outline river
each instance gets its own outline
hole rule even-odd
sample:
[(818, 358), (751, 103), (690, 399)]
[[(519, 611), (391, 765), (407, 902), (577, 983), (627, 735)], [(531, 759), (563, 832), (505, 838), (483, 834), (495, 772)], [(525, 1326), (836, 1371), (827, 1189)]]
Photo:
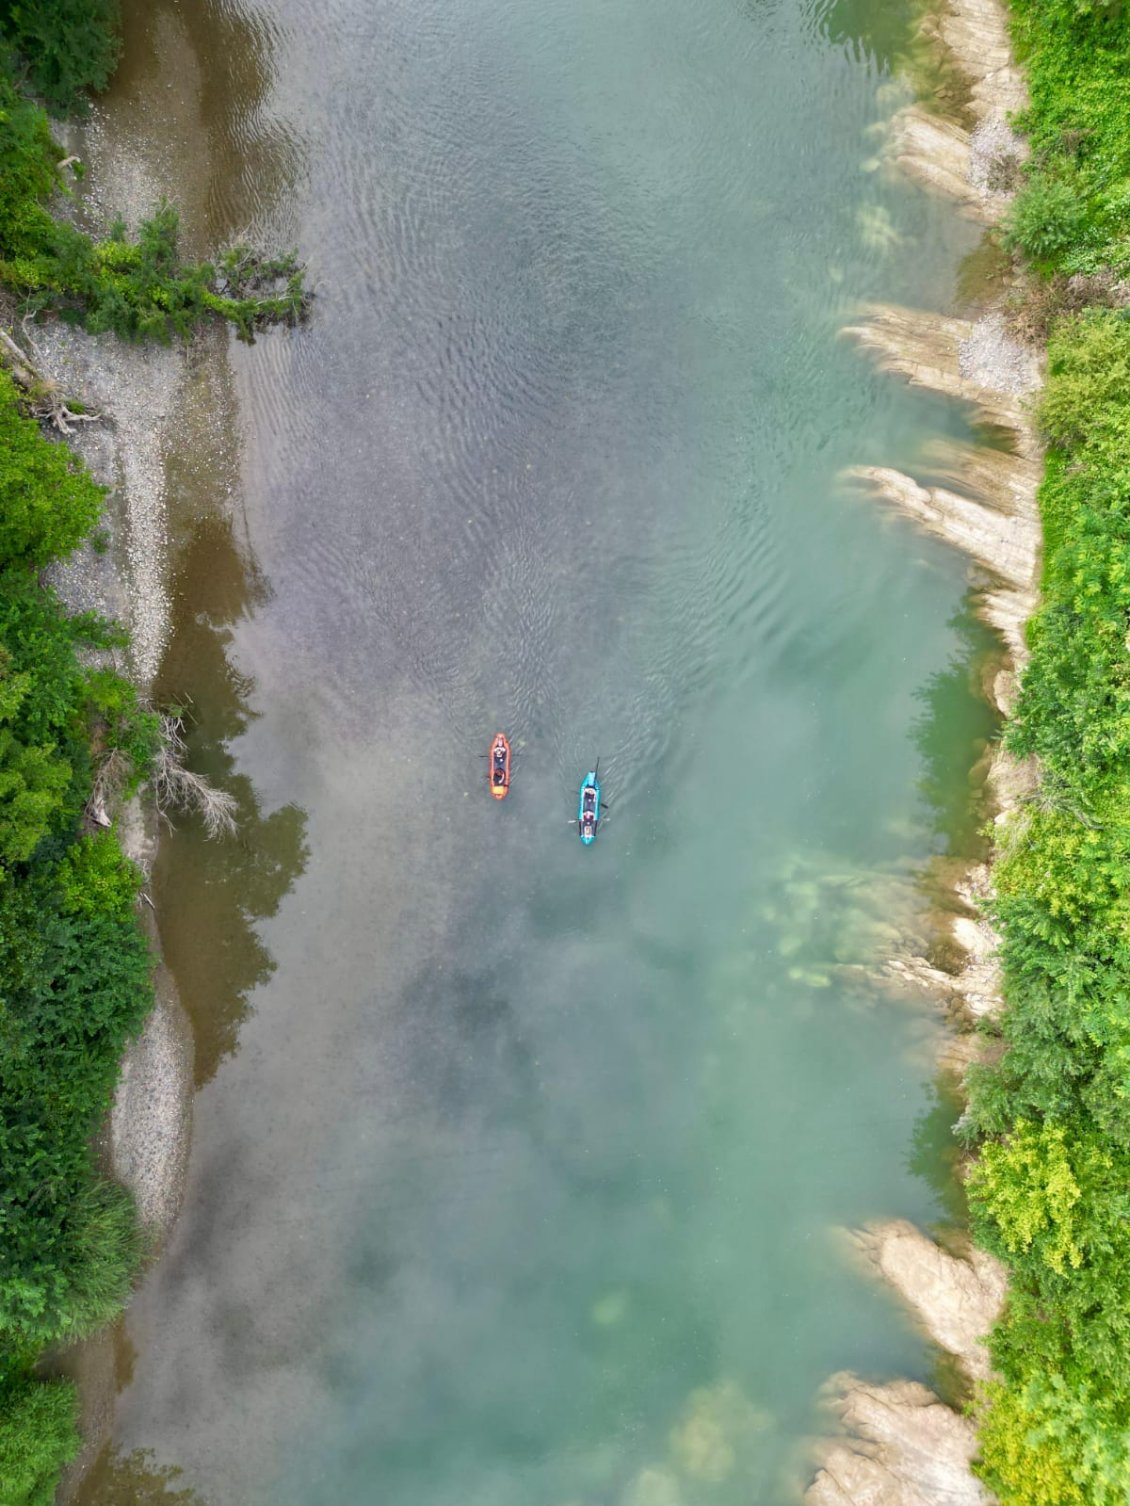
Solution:
[[(210, 844), (188, 825), (165, 842), (157, 878), (163, 941), (197, 1030), (199, 1095), (187, 1203), (166, 1255), (148, 1274), (120, 1339), (116, 1451), (87, 1484), (88, 1506), (164, 1501), (222, 1506), (786, 1506), (803, 1482), (823, 1382), (838, 1369), (930, 1379), (936, 1360), (893, 1303), (846, 1259), (837, 1230), (877, 1216), (944, 1217), (947, 1139), (934, 1085), (935, 1022), (921, 1002), (880, 993), (867, 969), (925, 923), (927, 864), (970, 839), (969, 770), (990, 727), (972, 686), (984, 642), (965, 616), (963, 562), (841, 484), (847, 464), (899, 464), (922, 475), (931, 440), (966, 434), (960, 413), (877, 374), (837, 333), (866, 299), (945, 306), (976, 233), (944, 206), (876, 171), (882, 123), (905, 96), (891, 70), (910, 33), (909, 6), (864, 0), (268, 0), (127, 6), (130, 44), (108, 117), (166, 137), (198, 239), (249, 226), (259, 240), (300, 245), (318, 293), (310, 325), (235, 350), (227, 388), (205, 392), (194, 448), (171, 459), (178, 617), (161, 689), (193, 710), (195, 758), (240, 794), (240, 837)], [(578, 781), (597, 759), (612, 815), (589, 851), (570, 826)], [(499, 726), (515, 744), (514, 788), (501, 806), (488, 799), (482, 754)]]

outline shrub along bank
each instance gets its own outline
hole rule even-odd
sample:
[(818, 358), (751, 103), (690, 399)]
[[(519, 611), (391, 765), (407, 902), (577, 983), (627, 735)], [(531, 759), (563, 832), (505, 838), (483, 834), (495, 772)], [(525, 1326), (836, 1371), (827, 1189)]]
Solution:
[[(78, 1449), (75, 1388), (36, 1373), (43, 1347), (89, 1333), (122, 1310), (142, 1250), (129, 1194), (97, 1174), (91, 1145), (110, 1105), (122, 1051), (152, 1008), (151, 960), (135, 916), (141, 874), (122, 854), (112, 831), (88, 831), (83, 814), (108, 760), (134, 786), (144, 777), (159, 744), (159, 719), (141, 706), (131, 683), (91, 662), (91, 650), (122, 642), (118, 629), (90, 614), (71, 617), (38, 573), (50, 560), (68, 555), (89, 533), (102, 509), (103, 493), (64, 445), (44, 436), (22, 406), (38, 394), (21, 392), (0, 367), (0, 1501), (5, 1506), (49, 1506), (61, 1467)], [(307, 307), (301, 271), (291, 257), (265, 258), (242, 246), (213, 263), (183, 264), (177, 252), (177, 213), (164, 204), (132, 239), (120, 224), (99, 242), (51, 212), (66, 189), (46, 113), (24, 90), (33, 86), (56, 109), (81, 107), (81, 88), (107, 83), (118, 49), (114, 0), (0, 0), (0, 279), (25, 313), (55, 316), (131, 339), (185, 335), (206, 316), (227, 318), (247, 338), (263, 323), (298, 320)]]
[(1044, 537), (1042, 604), (1028, 627), (1032, 655), (1007, 739), (1014, 753), (1039, 759), (1042, 785), (1035, 801), (1012, 818), (1001, 840), (994, 884), (1007, 1005), (1000, 1027), (1006, 1049), (999, 1063), (972, 1075), (970, 1123), (984, 1139), (969, 1186), (977, 1236), (1011, 1264), (1012, 1282), (1008, 1308), (991, 1341), (1000, 1383), (989, 1386), (981, 1418), (982, 1472), (1005, 1506), (1110, 1506), (1130, 1500), (1130, 316), (1118, 308), (1118, 280), (1130, 274), (1130, 14), (1089, 0), (1011, 0), (1016, 54), (1028, 73), (1032, 104), (1022, 121), (1034, 154), (1008, 228), (1009, 241), (1030, 261), (1037, 300), (1052, 311), (1048, 381), (1039, 417), (1050, 448), (1040, 498)]
[(139, 1241), (129, 1196), (95, 1174), (90, 1145), (110, 1102), (122, 1049), (152, 1006), (148, 948), (137, 926), (135, 904), (141, 877), (107, 830), (86, 835), (82, 820), (98, 762), (119, 749), (138, 779), (156, 747), (157, 718), (139, 708), (134, 687), (110, 671), (86, 667), (79, 652), (112, 642), (111, 626), (89, 615), (69, 617), (54, 593), (40, 582), (37, 570), (52, 557), (69, 553), (91, 528), (101, 505), (101, 492), (64, 446), (44, 437), (35, 422), (21, 415), (16, 388), (0, 370), (0, 1498), (9, 1506), (51, 1500), (59, 1466), (77, 1447), (72, 1387), (35, 1380), (31, 1367), (44, 1345), (89, 1332), (121, 1309), (138, 1259)]

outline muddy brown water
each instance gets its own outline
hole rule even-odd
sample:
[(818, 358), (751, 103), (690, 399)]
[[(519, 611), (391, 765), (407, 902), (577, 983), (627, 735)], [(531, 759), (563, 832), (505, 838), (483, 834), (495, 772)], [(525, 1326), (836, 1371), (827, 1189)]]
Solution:
[[(833, 1231), (873, 1216), (944, 1217), (948, 1111), (932, 1089), (933, 1023), (919, 1002), (878, 997), (865, 969), (924, 922), (923, 868), (972, 837), (969, 773), (991, 725), (974, 692), (985, 641), (965, 612), (962, 562), (836, 483), (846, 464), (914, 464), (932, 438), (966, 435), (961, 413), (876, 375), (836, 332), (864, 298), (945, 304), (975, 233), (942, 206), (875, 171), (881, 126), (901, 98), (891, 73), (910, 32), (905, 6), (766, 0), (282, 0), (246, 5), (128, 5), (128, 52), (105, 118), (108, 136), (142, 155), (184, 202), (190, 244), (206, 248), (248, 227), (260, 241), (299, 244), (319, 293), (310, 326), (233, 350), (169, 462), (176, 619), (160, 692), (192, 710), (194, 760), (239, 796), (239, 837), (210, 844), (188, 823), (164, 844), (156, 879), (163, 944), (198, 1035), (196, 1129), (186, 1207), (164, 1258), (148, 1273), (121, 1335), (115, 1439), (82, 1492), (87, 1506), (393, 1503), (397, 1506), (774, 1506), (796, 1498), (824, 1379), (840, 1368), (929, 1378), (935, 1360), (894, 1305), (845, 1263)], [(579, 780), (598, 758), (612, 817), (588, 852), (569, 825)], [(489, 801), (480, 756), (498, 726), (516, 748), (511, 797)]]

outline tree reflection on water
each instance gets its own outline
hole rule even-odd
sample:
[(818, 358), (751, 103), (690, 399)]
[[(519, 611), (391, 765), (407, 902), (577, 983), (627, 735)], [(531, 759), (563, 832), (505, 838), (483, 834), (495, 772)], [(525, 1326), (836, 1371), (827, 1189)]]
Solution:
[(150, 1450), (137, 1450), (124, 1454), (107, 1449), (93, 1466), (85, 1488), (91, 1494), (86, 1499), (97, 1500), (100, 1506), (207, 1506), (204, 1501), (194, 1490), (178, 1485), (183, 1471), (174, 1466), (160, 1465)]
[(191, 1021), (195, 1037), (197, 1085), (208, 1082), (223, 1059), (235, 1051), (252, 991), (272, 974), (275, 963), (257, 935), (256, 922), (272, 916), (306, 863), (305, 813), (291, 804), (264, 815), (251, 780), (237, 772), (229, 747), (255, 715), (249, 706), (254, 684), (232, 666), (228, 657), (232, 624), (267, 597), (266, 583), (236, 546), (230, 518), (214, 514), (198, 522), (175, 564), (180, 611), (158, 685), (158, 699), (187, 707), (189, 764), (238, 799), (237, 834), (208, 841), (197, 818), (181, 818), (163, 842), (153, 876), (162, 948)]
[(974, 614), (971, 601), (950, 621), (960, 645), (947, 667), (933, 675), (915, 695), (922, 709), (911, 730), (923, 764), (918, 790), (930, 809), (933, 829), (947, 855), (969, 860), (984, 857), (985, 847), (979, 831), (983, 822), (985, 755), (1000, 726), (1000, 717), (987, 700), (981, 687), (987, 665), (1000, 654), (999, 641)]

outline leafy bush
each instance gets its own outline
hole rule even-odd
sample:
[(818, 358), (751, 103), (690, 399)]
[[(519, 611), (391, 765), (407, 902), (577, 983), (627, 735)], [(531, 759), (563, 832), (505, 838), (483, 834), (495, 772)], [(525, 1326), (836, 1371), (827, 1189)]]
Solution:
[(1047, 385), (1038, 420), (1052, 446), (1040, 495), (1044, 537), (1043, 598), (1028, 631), (1032, 654), (1007, 740), (1015, 753), (1041, 761), (1041, 796), (1004, 830), (994, 879), (1007, 1009), (999, 1027), (1006, 1050), (996, 1065), (971, 1074), (970, 1120), (987, 1139), (968, 1188), (977, 1237), (1010, 1261), (1012, 1283), (1008, 1307), (992, 1338), (992, 1359), (1004, 1383), (988, 1388), (981, 1417), (981, 1472), (1004, 1506), (1112, 1506), (1130, 1499), (1130, 940), (1130, 370), (1130, 319), (1113, 307), (1077, 311), (1080, 297), (1111, 305), (1116, 280), (1130, 269), (1130, 22), (1125, 9), (1070, 0), (1012, 0), (1014, 36), (1028, 75), (1032, 104), (1023, 121), (1033, 147), (1032, 163), (1008, 224), (1008, 238), (1055, 286)]
[[(216, 315), (234, 324), (240, 337), (250, 340), (255, 331), (273, 323), (297, 323), (305, 316), (307, 305), (303, 273), (293, 256), (262, 258), (241, 247), (226, 254), (218, 267), (212, 263), (182, 264), (178, 249), (179, 216), (173, 207), (164, 203), (140, 226), (136, 242), (123, 237), (97, 243), (72, 226), (45, 216), (40, 238), (17, 254), (5, 255), (0, 231), (0, 278), (19, 295), (30, 312), (53, 311), (95, 333), (112, 332), (124, 339), (165, 341), (189, 335), (202, 322)], [(227, 269), (242, 269), (234, 279)]]
[(0, 1499), (8, 1506), (53, 1506), (58, 1473), (78, 1452), (80, 1440), (76, 1425), (78, 1406), (73, 1382), (40, 1382), (24, 1373), (0, 1391)]
[(59, 185), (58, 163), (65, 155), (52, 138), (46, 114), (39, 106), (23, 97), (16, 88), (4, 56), (0, 53), (0, 160), (5, 165), (0, 177), (0, 260), (25, 254), (42, 243), (50, 228), (50, 217), (42, 205)]
[(86, 684), (89, 708), (97, 720), (101, 742), (107, 750), (123, 753), (131, 774), (125, 790), (129, 793), (151, 772), (153, 761), (162, 741), (162, 722), (159, 714), (140, 705), (136, 687), (113, 670), (95, 670), (86, 675)]
[(132, 914), (144, 877), (136, 865), (125, 856), (112, 830), (101, 830), (70, 845), (58, 870), (61, 911), (69, 915), (96, 915), (100, 913), (128, 917)]
[(1056, 259), (1074, 247), (1086, 222), (1087, 205), (1080, 195), (1080, 186), (1064, 177), (1053, 177), (1037, 170), (1014, 199), (1006, 224), (1006, 246), (1020, 250), (1035, 263), (1053, 265)]
[(71, 782), (71, 767), (49, 747), (23, 746), (7, 727), (0, 726), (0, 864), (8, 865), (28, 860), (49, 831), (56, 816), (63, 806), (66, 792)]
[[(984, 1221), (989, 1238), (1001, 1245), (1009, 1256), (1029, 1255), (1036, 1246), (1039, 1259), (1060, 1275), (1068, 1265), (1076, 1269), (1083, 1261), (1080, 1200), (1084, 1196), (1073, 1155), (1068, 1152), (1065, 1127), (1048, 1120), (1038, 1126), (1022, 1119), (1015, 1124), (1008, 1140), (987, 1143), (969, 1181), (972, 1205)], [(1110, 1161), (1093, 1147), (1088, 1147), (1088, 1170), (1109, 1173)]]
[(1023, 1481), (1023, 1499), (1028, 1506), (1124, 1506), (1130, 1473), (1130, 1433), (1112, 1421), (1108, 1409), (1095, 1402), (1088, 1391), (1072, 1392), (1060, 1375), (1034, 1376), (1023, 1388), (994, 1385), (987, 1389), (991, 1406), (981, 1434), (982, 1473), (1008, 1499), (1017, 1499), (1012, 1494), (1015, 1481)]
[[(1039, 420), (1046, 437), (1061, 448), (1085, 445), (1113, 446), (1124, 454), (1130, 435), (1130, 414), (1123, 399), (1130, 382), (1130, 319), (1101, 309), (1060, 321), (1048, 345), (1049, 371), (1052, 377), (1040, 405)], [(1105, 499), (1097, 521), (1106, 523), (1113, 503), (1117, 534), (1121, 539), (1130, 501), (1113, 493)], [(1102, 479), (1120, 489), (1124, 477), (1120, 474)]]
[(87, 676), (76, 656), (76, 645), (89, 640), (95, 625), (87, 618), (67, 618), (56, 597), (23, 570), (0, 571), (0, 883), (4, 866), (27, 861), (47, 836), (63, 836), (73, 828), (89, 789), (88, 702)]

